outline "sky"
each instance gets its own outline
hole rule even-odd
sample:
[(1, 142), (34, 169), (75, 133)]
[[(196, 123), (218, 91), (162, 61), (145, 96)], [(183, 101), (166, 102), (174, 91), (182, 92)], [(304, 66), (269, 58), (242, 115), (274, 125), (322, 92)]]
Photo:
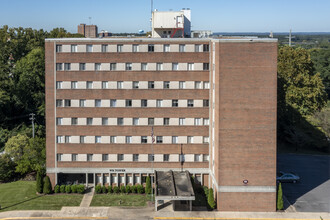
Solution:
[[(153, 9), (158, 9), (158, 11), (167, 11), (169, 10), (178, 11), (184, 8), (190, 8), (192, 19), (192, 30), (210, 30), (214, 32), (288, 32), (291, 28), (293, 32), (330, 32), (330, 0), (153, 0)], [(135, 33), (139, 30), (150, 31), (151, 4), (151, 0), (0, 0), (0, 26), (7, 25), (10, 27), (30, 27), (34, 29), (43, 29), (49, 31), (56, 27), (62, 27), (72, 33), (76, 33), (78, 24), (83, 23), (90, 24), (90, 23), (98, 25), (99, 31), (104, 30), (115, 33), (127, 32)]]

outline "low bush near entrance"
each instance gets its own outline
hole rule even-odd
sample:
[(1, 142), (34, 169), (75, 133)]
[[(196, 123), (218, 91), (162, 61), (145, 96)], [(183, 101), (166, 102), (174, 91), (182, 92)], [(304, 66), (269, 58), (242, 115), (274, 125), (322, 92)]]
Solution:
[(99, 194), (102, 193), (102, 189), (100, 185), (96, 185), (95, 188), (95, 193)]
[(119, 193), (120, 190), (118, 186), (114, 186), (113, 189), (114, 194), (115, 193)]
[(65, 193), (65, 188), (66, 186), (65, 185), (61, 185), (60, 187), (60, 191), (61, 193)]
[(85, 193), (85, 186), (81, 184), (79, 185), (56, 185), (54, 188), (54, 192), (57, 193), (77, 193), (81, 194)]
[(66, 193), (71, 193), (71, 185), (66, 185), (65, 190)]
[(71, 188), (72, 193), (77, 193), (77, 185), (72, 185)]

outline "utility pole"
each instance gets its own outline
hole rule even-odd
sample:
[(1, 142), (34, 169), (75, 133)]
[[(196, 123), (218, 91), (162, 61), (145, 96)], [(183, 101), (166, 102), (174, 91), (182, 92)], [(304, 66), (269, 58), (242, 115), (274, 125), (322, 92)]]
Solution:
[(290, 28), (289, 36), (287, 37), (285, 37), (289, 39), (289, 42), (288, 44), (291, 48), (292, 44), (292, 39), (296, 37), (294, 36), (292, 36), (292, 31)]
[(36, 119), (34, 118), (35, 114), (33, 113), (28, 114), (30, 115), (30, 116), (29, 120), (30, 119), (32, 123), (32, 129), (33, 139), (35, 136), (34, 121)]

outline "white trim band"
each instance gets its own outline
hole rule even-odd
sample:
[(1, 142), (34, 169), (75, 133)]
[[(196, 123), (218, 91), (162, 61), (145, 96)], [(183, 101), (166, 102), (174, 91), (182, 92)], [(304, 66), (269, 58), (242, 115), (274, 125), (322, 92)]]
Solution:
[(255, 193), (256, 192), (276, 192), (276, 187), (274, 186), (218, 186), (218, 192), (251, 192)]

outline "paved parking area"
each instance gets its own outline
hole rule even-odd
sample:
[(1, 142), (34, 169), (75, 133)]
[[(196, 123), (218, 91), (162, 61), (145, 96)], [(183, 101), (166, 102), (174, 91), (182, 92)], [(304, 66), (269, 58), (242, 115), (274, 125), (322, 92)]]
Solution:
[(290, 183), (282, 183), (283, 192), (289, 201), (295, 208), (299, 212), (330, 212), (330, 156), (301, 155), (291, 154), (279, 154), (278, 157), (277, 162), (278, 171), (289, 172), (293, 172), (299, 175), (301, 179), (297, 184)]

